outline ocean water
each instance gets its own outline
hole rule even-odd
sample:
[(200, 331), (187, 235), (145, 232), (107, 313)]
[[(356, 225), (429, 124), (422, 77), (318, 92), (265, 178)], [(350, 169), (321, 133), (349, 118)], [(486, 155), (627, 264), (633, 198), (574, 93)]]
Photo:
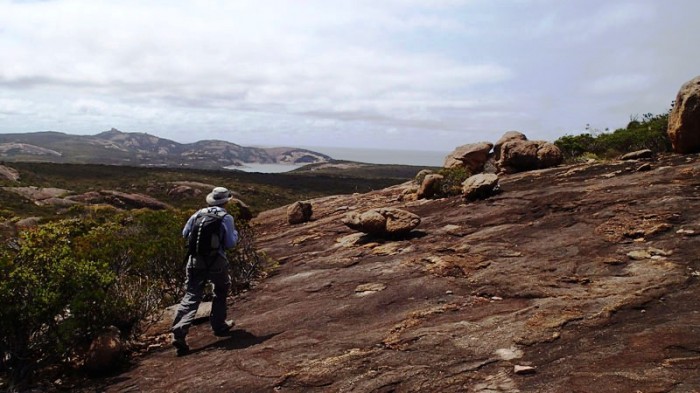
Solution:
[(345, 160), (378, 164), (398, 164), (403, 165), (426, 166), (441, 167), (444, 162), (444, 158), (451, 152), (443, 151), (398, 150), (380, 149), (367, 149), (336, 147), (303, 147), (307, 149), (328, 155), (337, 160)]
[[(391, 164), (421, 166), (432, 167), (440, 167), (444, 164), (444, 159), (450, 152), (432, 151), (406, 150), (372, 149), (349, 148), (337, 147), (318, 147), (306, 146), (302, 148), (325, 154), (337, 160), (343, 160), (367, 163), (380, 164)], [(233, 166), (226, 169), (235, 169), (249, 172), (272, 173), (277, 173), (288, 172), (304, 165), (278, 164), (262, 164), (248, 163), (241, 167)]]

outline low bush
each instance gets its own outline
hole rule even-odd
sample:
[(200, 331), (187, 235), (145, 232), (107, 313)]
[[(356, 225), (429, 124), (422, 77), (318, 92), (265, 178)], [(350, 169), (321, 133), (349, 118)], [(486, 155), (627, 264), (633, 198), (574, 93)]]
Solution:
[(442, 196), (447, 196), (462, 195), (462, 183), (472, 175), (468, 168), (461, 167), (446, 168), (442, 168), (437, 173), (443, 176), (440, 186), (439, 194)]
[(594, 131), (576, 135), (565, 135), (554, 142), (561, 150), (566, 162), (579, 161), (584, 154), (592, 155), (601, 159), (610, 159), (629, 152), (645, 149), (649, 149), (656, 153), (671, 151), (671, 143), (667, 133), (668, 119), (668, 113), (656, 115), (647, 112), (640, 121), (635, 115), (625, 128), (618, 129), (613, 132), (602, 132)]
[[(33, 371), (52, 365), (76, 364), (81, 355), (80, 350), (109, 325), (118, 327), (124, 336), (138, 335), (145, 326), (141, 323), (160, 309), (179, 301), (184, 291), (186, 244), (180, 233), (189, 213), (181, 211), (156, 211), (144, 210), (128, 212), (85, 211), (82, 217), (46, 223), (30, 230), (20, 232), (19, 237), (0, 248), (0, 317), (0, 369), (10, 376), (12, 390), (30, 380)], [(239, 246), (229, 252), (234, 292), (249, 287), (252, 280), (260, 277), (271, 264), (267, 257), (255, 249), (253, 230), (245, 221), (236, 221), (240, 237)]]

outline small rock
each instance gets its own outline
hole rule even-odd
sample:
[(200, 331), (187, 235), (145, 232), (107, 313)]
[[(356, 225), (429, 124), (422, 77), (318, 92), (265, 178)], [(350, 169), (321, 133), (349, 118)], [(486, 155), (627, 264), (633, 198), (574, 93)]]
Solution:
[(382, 283), (367, 283), (365, 284), (361, 284), (356, 287), (354, 291), (355, 291), (356, 295), (361, 296), (365, 296), (373, 293), (382, 291), (386, 289), (386, 285)]
[(627, 254), (628, 257), (633, 260), (642, 260), (651, 258), (652, 255), (648, 252), (644, 250), (636, 250), (628, 253)]
[(652, 169), (652, 168), (651, 164), (647, 163), (645, 163), (637, 168), (636, 171), (639, 172), (648, 171)]
[(698, 234), (694, 231), (695, 230), (690, 229), (680, 229), (675, 233), (680, 234), (686, 236), (694, 236)]
[(490, 298), (492, 299), (490, 300), (499, 301), (503, 300), (503, 298), (498, 296), (494, 296)]
[(515, 374), (520, 375), (528, 375), (536, 373), (536, 368), (532, 366), (515, 365), (513, 370)]
[(453, 293), (453, 291), (449, 290), (448, 289), (445, 293), (448, 295), (452, 295)]
[(287, 207), (287, 219), (288, 223), (292, 225), (304, 223), (309, 221), (313, 214), (313, 209), (311, 203), (303, 201), (298, 201), (291, 205)]

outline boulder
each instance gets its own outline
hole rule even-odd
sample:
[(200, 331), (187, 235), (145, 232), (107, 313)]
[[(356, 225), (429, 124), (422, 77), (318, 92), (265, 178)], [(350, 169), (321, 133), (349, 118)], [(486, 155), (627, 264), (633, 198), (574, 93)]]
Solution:
[(673, 150), (678, 153), (685, 154), (692, 153), (700, 151), (700, 75), (682, 85), (677, 95), (673, 109), (669, 116), (667, 132), (672, 144)]
[(556, 166), (563, 162), (563, 155), (560, 149), (555, 144), (548, 142), (538, 141), (538, 149), (537, 153), (538, 163), (538, 168), (548, 168)]
[(84, 366), (88, 371), (95, 373), (102, 373), (112, 371), (114, 367), (121, 358), (124, 350), (124, 346), (120, 337), (120, 330), (111, 325), (108, 329), (94, 339), (91, 344), (86, 355)]
[(437, 174), (429, 174), (424, 177), (422, 184), (417, 192), (417, 199), (422, 199), (431, 198), (440, 192), (440, 187), (444, 176)]
[(498, 190), (498, 176), (494, 174), (481, 173), (470, 177), (462, 183), (463, 196), (468, 200), (482, 199), (492, 195)]
[(494, 146), (494, 155), (496, 160), (500, 159), (501, 148), (504, 143), (512, 141), (527, 141), (526, 135), (518, 131), (509, 131), (504, 133), (502, 137), (498, 140)]
[(457, 147), (457, 148), (445, 158), (444, 168), (465, 167), (472, 173), (477, 173), (482, 171), (493, 145), (488, 142), (479, 142), (481, 143), (468, 144)]
[(26, 229), (28, 228), (32, 228), (38, 226), (41, 219), (41, 217), (27, 217), (16, 222), (15, 224), (16, 228)]
[(414, 183), (418, 185), (422, 184), (423, 180), (427, 175), (435, 173), (431, 170), (427, 169), (422, 169), (415, 175), (414, 179)]
[(168, 190), (168, 196), (174, 199), (180, 199), (187, 198), (196, 197), (202, 194), (202, 190), (185, 185), (178, 185)]
[(13, 168), (8, 167), (3, 165), (0, 165), (0, 179), (4, 178), (5, 179), (12, 181), (18, 181), (20, 178), (19, 172)]
[(501, 172), (510, 173), (546, 168), (558, 165), (563, 161), (563, 156), (560, 149), (552, 143), (544, 141), (537, 141), (517, 140), (513, 139), (501, 144), (500, 155), (497, 165)]
[(628, 160), (647, 159), (652, 157), (653, 156), (653, 152), (651, 150), (647, 149), (643, 149), (643, 150), (636, 151), (625, 154), (620, 157), (621, 160)]
[(350, 212), (343, 218), (342, 222), (350, 228), (365, 233), (380, 236), (393, 236), (406, 234), (419, 225), (421, 221), (420, 217), (410, 212), (395, 208), (379, 208), (366, 211), (362, 213), (356, 212)]
[(310, 220), (313, 213), (312, 206), (309, 202), (298, 201), (291, 205), (287, 209), (287, 219), (288, 223), (293, 225), (302, 223), (307, 222)]

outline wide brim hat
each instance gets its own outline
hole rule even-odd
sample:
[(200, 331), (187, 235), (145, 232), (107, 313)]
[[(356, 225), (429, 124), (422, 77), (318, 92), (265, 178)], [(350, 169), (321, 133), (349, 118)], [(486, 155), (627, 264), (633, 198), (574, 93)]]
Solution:
[(222, 205), (226, 203), (233, 198), (232, 194), (227, 188), (221, 187), (215, 187), (206, 197), (206, 201), (208, 205), (213, 206), (217, 206)]

